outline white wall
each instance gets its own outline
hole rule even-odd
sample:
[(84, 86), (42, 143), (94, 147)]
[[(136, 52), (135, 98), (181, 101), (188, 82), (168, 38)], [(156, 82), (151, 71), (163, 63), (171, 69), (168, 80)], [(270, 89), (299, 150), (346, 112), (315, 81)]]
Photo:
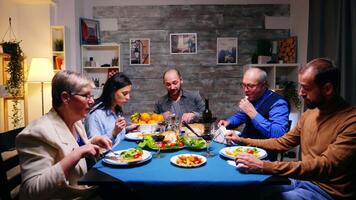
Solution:
[[(50, 51), (51, 53), (50, 32), (50, 12), (48, 3), (42, 4), (37, 4), (17, 3), (14, 1), (4, 0), (0, 0), (0, 33), (2, 37), (8, 27), (8, 17), (12, 16), (12, 26), (17, 39), (22, 41), (20, 45), (26, 57), (26, 65), (29, 66), (32, 58), (35, 57), (44, 57), (51, 58)], [(29, 122), (41, 116), (41, 93), (40, 84), (27, 84), (27, 117)], [(50, 109), (51, 103), (50, 87), (47, 83), (44, 88), (45, 101), (44, 102), (46, 111)], [(4, 39), (8, 41), (8, 38)]]
[[(17, 6), (19, 22), (20, 27), (19, 30), (19, 38), (23, 41), (21, 46), (26, 55), (28, 67), (33, 57), (45, 57), (51, 59), (51, 51), (50, 28), (50, 20), (49, 5), (43, 4), (21, 4)], [(28, 83), (28, 87), (27, 89), (28, 93), (27, 97), (28, 121), (30, 122), (42, 115), (41, 110), (42, 101), (41, 94), (41, 88), (39, 83)], [(45, 113), (51, 108), (51, 89), (49, 84), (45, 84), (44, 91), (44, 97)]]
[(308, 35), (308, 31), (309, 9), (309, 0), (291, 0), (291, 35), (295, 35), (298, 36), (298, 45), (297, 49), (298, 57), (298, 63), (303, 64), (307, 63), (307, 55)]

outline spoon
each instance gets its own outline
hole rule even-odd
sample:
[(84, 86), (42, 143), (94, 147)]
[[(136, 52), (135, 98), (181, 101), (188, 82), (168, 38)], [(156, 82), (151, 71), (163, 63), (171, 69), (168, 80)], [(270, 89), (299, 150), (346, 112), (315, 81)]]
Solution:
[(201, 136), (194, 131), (194, 130), (187, 122), (183, 121), (182, 120), (182, 124), (186, 127), (197, 136), (199, 137), (203, 137)]

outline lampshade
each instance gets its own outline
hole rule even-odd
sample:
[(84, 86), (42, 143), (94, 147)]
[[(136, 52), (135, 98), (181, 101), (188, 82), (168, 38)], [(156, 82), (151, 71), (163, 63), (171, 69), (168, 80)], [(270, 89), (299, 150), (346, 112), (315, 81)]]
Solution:
[(48, 58), (32, 58), (27, 81), (30, 82), (51, 82), (52, 78), (53, 78), (54, 74), (51, 62), (50, 61)]

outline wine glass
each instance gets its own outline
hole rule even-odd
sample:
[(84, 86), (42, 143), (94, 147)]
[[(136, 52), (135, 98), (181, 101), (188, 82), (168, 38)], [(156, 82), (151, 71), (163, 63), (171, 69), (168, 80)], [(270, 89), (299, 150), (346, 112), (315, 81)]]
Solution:
[(160, 124), (159, 127), (159, 132), (156, 134), (152, 135), (152, 137), (155, 142), (158, 149), (155, 155), (156, 158), (161, 158), (160, 150), (161, 144), (164, 139), (165, 136), (161, 134), (165, 132), (165, 124)]
[(210, 151), (210, 145), (213, 139), (214, 139), (215, 127), (215, 123), (210, 123), (212, 124), (206, 124), (205, 126), (205, 130), (203, 135), (202, 136), (202, 137), (207, 143), (205, 156), (207, 157), (214, 156), (214, 153)]

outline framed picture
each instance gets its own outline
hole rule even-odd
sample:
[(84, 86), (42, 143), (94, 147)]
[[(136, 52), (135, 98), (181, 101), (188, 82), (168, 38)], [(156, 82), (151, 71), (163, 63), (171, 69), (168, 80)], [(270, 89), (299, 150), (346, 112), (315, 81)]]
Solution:
[(296, 63), (297, 61), (297, 38), (298, 37), (295, 36), (291, 37), (284, 39), (278, 41), (278, 58), (282, 59), (283, 61), (283, 63)]
[(222, 38), (217, 38), (217, 64), (237, 64), (238, 56), (237, 58), (238, 51), (237, 53), (238, 42), (238, 38), (232, 37), (220, 37)]
[(174, 33), (170, 34), (170, 53), (173, 54), (196, 54), (197, 52), (197, 34), (195, 33)]
[(150, 39), (144, 38), (136, 38), (134, 39), (130, 39), (130, 65), (149, 65), (150, 63)]
[(81, 44), (99, 44), (100, 42), (100, 25), (98, 20), (88, 19), (84, 18), (80, 18), (80, 26), (81, 40)]

